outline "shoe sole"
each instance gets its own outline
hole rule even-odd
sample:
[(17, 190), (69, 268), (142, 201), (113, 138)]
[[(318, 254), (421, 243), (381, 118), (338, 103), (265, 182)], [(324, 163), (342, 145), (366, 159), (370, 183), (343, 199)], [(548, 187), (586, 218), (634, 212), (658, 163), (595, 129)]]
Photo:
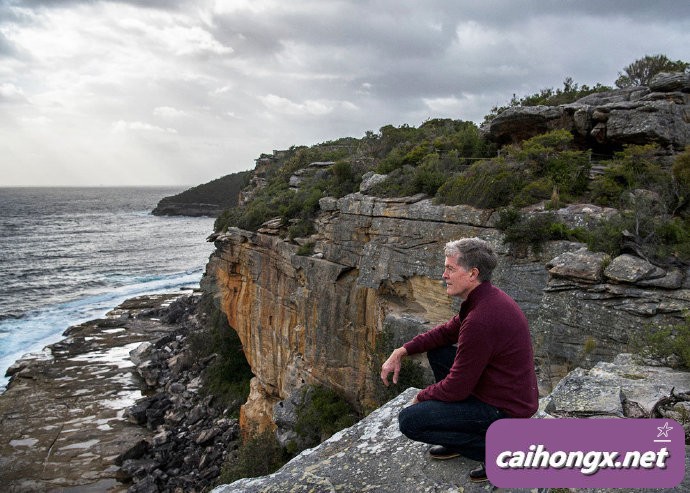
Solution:
[(471, 482), (478, 483), (488, 482), (488, 477), (480, 478), (473, 478), (471, 477), (469, 478)]
[(439, 460), (446, 460), (458, 457), (462, 454), (456, 453), (452, 453), (454, 454), (439, 455), (429, 454), (432, 459)]

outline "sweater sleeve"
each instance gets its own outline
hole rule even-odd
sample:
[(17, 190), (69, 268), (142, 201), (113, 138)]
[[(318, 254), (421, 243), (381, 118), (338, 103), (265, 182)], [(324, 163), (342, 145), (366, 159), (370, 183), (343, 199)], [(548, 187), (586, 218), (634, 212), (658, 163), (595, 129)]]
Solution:
[(458, 346), (454, 362), (447, 377), (421, 391), (417, 397), (419, 401), (432, 400), (451, 402), (463, 400), (471, 395), (491, 358), (494, 349), (495, 339), (489, 327), (476, 321), (465, 319), (459, 329)]
[(461, 324), (460, 319), (459, 314), (443, 324), (437, 326), (424, 333), (418, 335), (408, 342), (403, 345), (409, 355), (426, 352), (433, 349), (454, 344), (458, 342), (458, 335)]

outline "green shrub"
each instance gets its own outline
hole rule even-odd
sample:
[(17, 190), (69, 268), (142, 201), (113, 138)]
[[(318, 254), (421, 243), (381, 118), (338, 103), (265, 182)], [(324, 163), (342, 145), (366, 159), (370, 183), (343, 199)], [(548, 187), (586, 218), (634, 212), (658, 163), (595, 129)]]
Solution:
[(587, 233), (581, 229), (572, 229), (562, 222), (552, 213), (542, 213), (531, 215), (526, 215), (514, 208), (510, 207), (500, 211), (496, 226), (504, 235), (504, 242), (510, 246), (514, 253), (524, 255), (530, 247), (534, 253), (540, 253), (546, 241), (559, 240), (581, 241), (586, 238)]
[(220, 484), (228, 484), (242, 478), (258, 477), (268, 475), (274, 472), (284, 465), (288, 459), (287, 454), (280, 446), (273, 432), (266, 431), (244, 440), (235, 453), (230, 455), (223, 466), (218, 482)]
[(380, 407), (398, 395), (409, 387), (413, 387), (423, 389), (432, 383), (425, 376), (424, 370), (419, 363), (409, 358), (403, 358), (397, 384), (392, 383), (389, 377), (389, 386), (384, 386), (380, 378), (381, 366), (390, 355), (395, 348), (393, 342), (393, 337), (391, 332), (387, 329), (382, 332), (377, 336), (375, 345), (372, 351), (371, 371), (372, 375), (372, 380), (374, 385), (373, 394), (374, 406)]
[(415, 195), (418, 191), (415, 181), (416, 170), (411, 166), (405, 166), (397, 168), (390, 172), (385, 180), (377, 184), (369, 189), (368, 194), (379, 197), (398, 197)]
[(601, 220), (591, 229), (589, 237), (587, 238), (588, 250), (595, 252), (602, 252), (606, 253), (613, 258), (620, 255), (623, 244), (623, 232), (631, 225), (630, 218), (622, 215), (617, 215), (607, 219)]
[(465, 204), (480, 208), (492, 209), (507, 206), (524, 185), (522, 178), (516, 169), (501, 161), (486, 161), (475, 163), (466, 171), (449, 179), (438, 190), (436, 197), (437, 202), (449, 205)]
[[(506, 147), (506, 155), (520, 164), (528, 175), (540, 182), (550, 182), (558, 189), (560, 194), (571, 199), (585, 193), (589, 184), (589, 174), (591, 166), (589, 152), (569, 149), (573, 144), (573, 136), (568, 130), (555, 130), (531, 138), (518, 145)], [(532, 196), (527, 192), (523, 197), (523, 201)]]
[(352, 425), (358, 421), (359, 417), (353, 407), (340, 395), (335, 391), (324, 386), (307, 386), (304, 390), (302, 403), (297, 408), (297, 420), (295, 426), (295, 431), (303, 440), (307, 448), (315, 446), (324, 441), (337, 432)]
[(550, 198), (554, 192), (555, 185), (552, 179), (548, 177), (543, 177), (525, 185), (512, 201), (512, 205), (516, 207), (523, 207), (537, 203)]
[(690, 262), (690, 219), (682, 219), (677, 217), (664, 221), (659, 221), (654, 229), (654, 235), (657, 241), (654, 256), (661, 259), (668, 257), (674, 257), (684, 262)]
[(590, 156), (588, 152), (576, 151), (563, 151), (546, 160), (544, 172), (546, 176), (550, 177), (554, 182), (562, 194), (567, 194), (574, 197), (579, 196), (586, 191), (589, 185), (589, 175), (591, 167)]
[(308, 219), (300, 219), (299, 221), (292, 225), (288, 228), (288, 232), (290, 240), (294, 240), (296, 238), (305, 238), (309, 236), (315, 232), (315, 228), (313, 222)]
[(205, 295), (201, 303), (201, 310), (204, 314), (206, 322), (202, 330), (191, 333), (189, 337), (190, 347), (194, 361), (202, 360), (213, 354), (217, 355), (204, 374), (204, 385), (201, 392), (214, 396), (214, 405), (221, 406), (228, 409), (229, 414), (237, 415), (240, 407), (246, 400), (249, 394), (249, 381), (254, 376), (244, 354), (241, 342), (236, 332), (228, 325), (226, 317), (214, 303), (211, 296)]
[(631, 338), (630, 345), (634, 352), (645, 357), (649, 357), (666, 362), (676, 360), (679, 366), (690, 370), (690, 315), (686, 314), (684, 322), (673, 326), (669, 326), (657, 327), (649, 326), (642, 332)]
[(625, 207), (628, 196), (625, 192), (640, 188), (649, 190), (659, 195), (660, 199), (668, 205), (672, 202), (672, 177), (670, 173), (659, 166), (657, 155), (660, 149), (655, 144), (641, 146), (635, 145), (628, 146), (622, 151), (616, 154), (602, 175), (596, 177), (591, 186), (591, 197), (596, 204), (615, 207)]
[(309, 242), (304, 244), (299, 247), (296, 253), (296, 255), (301, 256), (309, 256), (313, 254), (314, 252), (315, 243), (313, 242)]

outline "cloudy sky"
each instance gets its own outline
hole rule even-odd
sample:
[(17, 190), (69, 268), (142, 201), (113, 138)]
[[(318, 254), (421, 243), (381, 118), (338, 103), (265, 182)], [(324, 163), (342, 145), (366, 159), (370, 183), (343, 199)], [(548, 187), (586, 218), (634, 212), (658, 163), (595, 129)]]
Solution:
[(258, 154), (295, 145), (309, 145), (345, 136), (360, 137), (387, 124), (417, 126), (430, 117), (448, 117), (480, 123), (492, 107), (548, 87), (560, 87), (568, 75), (580, 84), (612, 84), (625, 66), (646, 55), (664, 54), (673, 60), (690, 61), (690, 3), (686, 0), (429, 0), (210, 0), (206, 1), (162, 0), (0, 0), (0, 185), (196, 185), (229, 173), (252, 168)]

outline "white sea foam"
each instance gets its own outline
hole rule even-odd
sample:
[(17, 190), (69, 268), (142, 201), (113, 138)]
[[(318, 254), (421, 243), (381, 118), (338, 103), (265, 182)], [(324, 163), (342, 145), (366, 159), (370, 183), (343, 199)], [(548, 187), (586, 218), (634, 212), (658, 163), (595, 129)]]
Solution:
[(0, 189), (0, 249), (3, 253), (3, 261), (0, 265), (0, 283), (3, 287), (3, 296), (0, 300), (0, 389), (4, 388), (8, 378), (3, 377), (7, 368), (24, 354), (37, 351), (64, 338), (62, 334), (68, 327), (104, 316), (109, 311), (126, 299), (141, 295), (177, 291), (182, 288), (197, 286), (207, 259), (214, 247), (204, 240), (212, 230), (213, 218), (156, 217), (149, 213), (161, 198), (178, 193), (181, 189), (125, 188), (121, 189), (109, 188), (78, 189)]

